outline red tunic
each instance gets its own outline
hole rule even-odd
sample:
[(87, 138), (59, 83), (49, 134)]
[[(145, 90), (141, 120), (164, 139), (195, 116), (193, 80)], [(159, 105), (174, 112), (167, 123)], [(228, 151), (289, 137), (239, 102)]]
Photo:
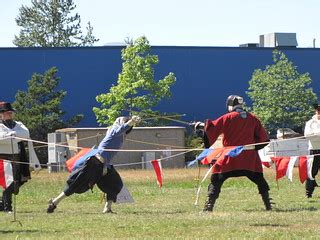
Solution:
[[(239, 112), (234, 111), (226, 114), (213, 121), (208, 119), (205, 124), (205, 132), (211, 146), (216, 141), (219, 135), (223, 134), (223, 138), (222, 142), (224, 147), (231, 146), (239, 146), (257, 143), (268, 142), (268, 135), (261, 123), (253, 114), (247, 112), (247, 118), (242, 118)], [(256, 150), (245, 150), (236, 157), (229, 157), (227, 156), (216, 162), (213, 168), (213, 173), (221, 173), (236, 170), (247, 170), (255, 172), (263, 172), (260, 158)]]

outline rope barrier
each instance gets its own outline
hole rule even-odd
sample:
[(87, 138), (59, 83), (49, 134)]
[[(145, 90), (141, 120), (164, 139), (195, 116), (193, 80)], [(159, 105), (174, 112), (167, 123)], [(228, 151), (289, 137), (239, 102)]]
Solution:
[[(172, 156), (166, 157), (155, 159), (156, 160), (160, 161), (167, 160), (171, 158), (172, 158), (185, 154), (192, 151), (193, 150), (187, 150), (189, 151), (184, 151), (184, 152), (173, 155)], [(114, 166), (123, 166), (136, 165), (146, 163), (151, 163), (151, 161), (141, 161), (139, 162), (129, 163), (117, 164), (112, 165)], [(12, 162), (20, 164), (25, 164), (29, 165), (30, 163), (15, 161), (14, 161), (7, 159), (0, 159), (7, 162), (11, 162), (12, 164)], [(42, 166), (46, 166), (49, 164), (39, 164)]]

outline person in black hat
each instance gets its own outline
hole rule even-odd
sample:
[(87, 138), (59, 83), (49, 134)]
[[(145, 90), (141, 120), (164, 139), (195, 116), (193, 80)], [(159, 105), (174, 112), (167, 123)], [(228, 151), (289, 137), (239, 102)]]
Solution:
[[(2, 198), (0, 209), (6, 212), (12, 212), (12, 194), (18, 195), (19, 190), (20, 186), (27, 182), (30, 178), (29, 162), (27, 158), (23, 140), (22, 141), (13, 137), (25, 138), (29, 138), (29, 131), (25, 125), (21, 122), (13, 120), (15, 111), (10, 103), (6, 102), (0, 102), (0, 159), (11, 161), (12, 168), (13, 172), (13, 177), (14, 181), (3, 191)], [(27, 164), (21, 164), (16, 162), (24, 162)]]
[(313, 179), (308, 178), (306, 181), (305, 187), (306, 191), (306, 196), (307, 198), (311, 198), (315, 188), (316, 187), (318, 186), (316, 180), (314, 179), (315, 177), (318, 173), (320, 166), (320, 112), (320, 103), (314, 103), (313, 106), (315, 110), (315, 113), (310, 120), (306, 122), (305, 127), (304, 133), (305, 137), (309, 140), (308, 147), (310, 155), (314, 155), (314, 158), (312, 166), (311, 174)]

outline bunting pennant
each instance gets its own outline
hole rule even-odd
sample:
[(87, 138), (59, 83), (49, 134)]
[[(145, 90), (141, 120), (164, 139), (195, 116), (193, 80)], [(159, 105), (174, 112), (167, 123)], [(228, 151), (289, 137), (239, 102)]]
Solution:
[(10, 186), (13, 181), (13, 175), (12, 166), (10, 162), (9, 161), (1, 160), (0, 161), (0, 186), (4, 189), (5, 189)]
[(290, 159), (287, 170), (286, 175), (291, 182), (292, 182), (293, 174), (293, 169), (296, 163), (299, 159), (300, 158), (296, 156), (294, 157), (290, 157)]
[(235, 147), (236, 148), (230, 150), (226, 155), (226, 156), (235, 157), (239, 155), (244, 149), (244, 146), (239, 146)]
[(285, 176), (287, 170), (288, 164), (290, 160), (290, 157), (272, 157), (270, 158), (274, 161), (276, 168), (276, 180), (277, 180)]
[(197, 156), (195, 160), (192, 161), (187, 164), (187, 167), (193, 166), (196, 162), (200, 161), (213, 151), (213, 148), (210, 147), (210, 148), (205, 149)]
[(161, 161), (159, 160), (152, 160), (151, 162), (155, 171), (157, 178), (157, 183), (160, 188), (162, 187), (162, 182), (163, 184), (162, 177), (162, 172)]
[(239, 155), (244, 149), (244, 147), (242, 146), (228, 146), (230, 147), (219, 148), (215, 149), (204, 158), (201, 162), (203, 164), (209, 164), (213, 162), (211, 161), (217, 160), (217, 161), (222, 159), (226, 156), (235, 157)]
[(273, 161), (261, 161), (261, 162), (264, 167), (269, 168), (273, 165)]
[(91, 149), (89, 148), (84, 148), (80, 150), (77, 154), (70, 158), (66, 161), (66, 166), (69, 172), (73, 172), (72, 171), (77, 161), (82, 157), (83, 157), (91, 151)]
[(291, 182), (292, 182), (293, 176), (293, 169), (296, 163), (299, 159), (299, 157), (298, 156), (294, 156), (290, 158), (290, 159), (286, 173), (286, 175)]
[(309, 155), (307, 156), (301, 156), (299, 160), (299, 172), (300, 182), (303, 183), (309, 178), (310, 180), (314, 180), (314, 178), (312, 176), (312, 166), (314, 158), (314, 156), (313, 155)]
[[(270, 157), (271, 161), (275, 163), (276, 169), (276, 181), (284, 176), (287, 176), (290, 181), (292, 181), (293, 175), (293, 169), (297, 161), (298, 161), (299, 174), (300, 182), (303, 183), (309, 178), (310, 180), (314, 180), (313, 176), (312, 175), (312, 167), (314, 159), (314, 155), (310, 155), (306, 156), (288, 156)], [(262, 161), (262, 164), (268, 163), (267, 166), (269, 165), (268, 161)]]
[(292, 181), (292, 178), (293, 174), (292, 174), (295, 163), (297, 161), (298, 157), (290, 157), (284, 156), (286, 157), (271, 157), (272, 161), (275, 163), (276, 169), (276, 180), (277, 180), (285, 176), (287, 176), (290, 181)]

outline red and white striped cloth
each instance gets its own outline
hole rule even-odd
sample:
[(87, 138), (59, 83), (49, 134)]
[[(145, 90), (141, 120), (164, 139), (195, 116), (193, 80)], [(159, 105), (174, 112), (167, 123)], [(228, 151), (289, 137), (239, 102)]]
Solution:
[(276, 181), (284, 176), (287, 176), (290, 181), (292, 181), (293, 173), (293, 169), (297, 160), (300, 158), (296, 156), (292, 156), (294, 157), (271, 157), (272, 161), (275, 163), (276, 169)]
[(13, 175), (12, 166), (10, 162), (9, 161), (1, 160), (0, 158), (0, 186), (4, 189), (5, 189), (10, 186), (13, 181)]
[(308, 177), (310, 180), (314, 180), (314, 178), (312, 176), (312, 167), (314, 159), (314, 157), (313, 155), (309, 155), (307, 156), (303, 156), (299, 157), (299, 175), (301, 183), (305, 182), (307, 179)]
[(297, 162), (298, 162), (299, 174), (300, 182), (303, 183), (305, 182), (307, 178), (314, 180), (312, 176), (312, 166), (314, 158), (314, 156), (312, 155), (309, 155), (305, 156), (287, 156), (269, 157), (263, 158), (261, 162), (263, 166), (270, 168), (273, 164), (275, 165), (276, 173), (276, 180), (277, 180), (285, 176), (287, 176), (290, 181), (292, 181), (293, 175), (293, 169), (296, 163)]
[(151, 162), (155, 171), (157, 178), (157, 183), (160, 188), (162, 187), (163, 181), (162, 179), (163, 177), (161, 162), (160, 160), (152, 160)]

